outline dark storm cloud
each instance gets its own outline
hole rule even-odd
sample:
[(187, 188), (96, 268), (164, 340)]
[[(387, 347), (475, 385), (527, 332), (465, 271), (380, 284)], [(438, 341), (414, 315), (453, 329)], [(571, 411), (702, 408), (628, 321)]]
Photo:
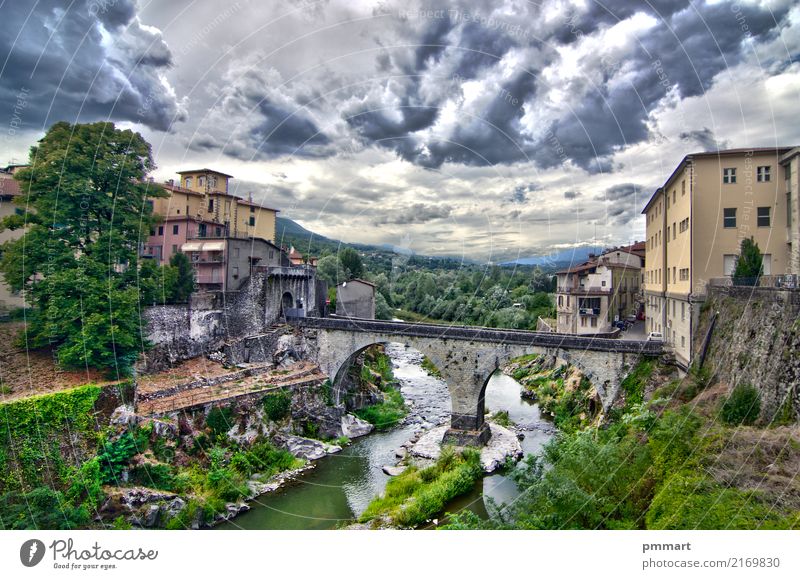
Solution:
[(425, 223), (433, 220), (446, 218), (450, 216), (452, 209), (451, 207), (442, 205), (436, 206), (417, 203), (409, 207), (393, 212), (389, 211), (376, 222), (376, 224), (396, 224), (400, 225)]
[(616, 202), (633, 202), (634, 199), (641, 199), (643, 189), (640, 185), (631, 183), (622, 183), (610, 187), (602, 194), (598, 198), (598, 199)]
[(302, 115), (302, 111), (289, 111), (265, 98), (260, 101), (258, 107), (263, 119), (250, 133), (254, 148), (267, 157), (272, 157), (282, 155), (316, 156), (314, 145), (326, 145), (330, 141), (312, 121)]
[(564, 198), (568, 200), (572, 200), (577, 198), (581, 196), (581, 192), (573, 191), (569, 190), (571, 191), (565, 191), (563, 194)]
[(171, 66), (171, 53), (159, 32), (142, 26), (136, 17), (136, 3), (132, 0), (119, 0), (112, 2), (95, 2), (80, 0), (67, 5), (57, 0), (46, 0), (38, 3), (12, 2), (3, 5), (3, 27), (6, 32), (0, 36), (0, 61), (5, 63), (0, 74), (0, 94), (6, 103), (23, 88), (30, 90), (23, 122), (28, 129), (40, 129), (58, 120), (85, 121), (104, 119), (132, 121), (162, 131), (169, 130), (174, 122), (186, 118), (181, 105), (162, 82), (161, 77)]
[[(555, 138), (533, 141), (519, 121), (527, 107), (537, 107), (537, 77), (546, 65), (558, 65), (558, 52), (550, 50), (541, 63), (525, 63), (532, 74), (517, 74), (514, 79), (494, 88), (498, 94), (512, 94), (520, 104), (512, 108), (502, 99), (495, 99), (478, 113), (479, 121), (464, 115), (447, 139), (432, 140), (417, 133), (435, 123), (444, 100), (423, 102), (419, 97), (419, 81), (406, 84), (407, 93), (396, 95), (401, 105), (386, 110), (361, 112), (350, 121), (364, 139), (396, 151), (403, 158), (424, 167), (439, 167), (445, 162), (472, 165), (511, 164), (531, 159), (544, 168), (560, 165), (567, 160), (592, 173), (612, 171), (610, 158), (617, 150), (649, 139), (648, 121), (652, 111), (671, 89), (681, 97), (695, 96), (709, 89), (717, 74), (741, 61), (745, 39), (759, 42), (774, 35), (789, 11), (786, 6), (772, 11), (765, 7), (724, 2), (712, 5), (663, 0), (641, 5), (628, 2), (590, 2), (588, 8), (567, 13), (559, 25), (540, 39), (550, 47), (573, 44), (642, 12), (655, 18), (652, 28), (637, 36), (619, 62), (592, 54), (580, 64), (601, 77), (586, 91), (577, 91), (568, 111), (550, 124), (548, 134)], [(482, 52), (465, 52), (452, 70), (457, 80), (478, 78), (497, 65), (497, 59), (517, 45), (539, 46), (543, 43), (532, 36), (509, 37), (502, 28), (471, 19), (443, 17), (424, 20), (421, 25), (409, 18), (408, 26), (420, 25), (413, 72), (418, 75), (428, 73), (450, 53), (442, 46), (447, 41)], [(608, 81), (624, 67), (633, 71), (621, 83)]]
[(680, 133), (679, 137), (681, 140), (698, 144), (701, 148), (701, 152), (706, 152), (719, 150), (725, 148), (725, 143), (720, 144), (715, 137), (713, 131), (706, 127), (701, 130), (697, 130)]

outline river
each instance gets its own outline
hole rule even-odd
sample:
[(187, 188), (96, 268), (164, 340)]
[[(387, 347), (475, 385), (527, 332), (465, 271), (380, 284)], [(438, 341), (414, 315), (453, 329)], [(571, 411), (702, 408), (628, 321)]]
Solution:
[[(382, 472), (382, 466), (396, 463), (395, 451), (416, 432), (443, 423), (449, 419), (450, 407), (449, 393), (444, 382), (428, 375), (421, 365), (422, 355), (399, 344), (389, 344), (385, 350), (392, 360), (395, 378), (399, 381), (402, 393), (410, 411), (404, 423), (388, 431), (374, 433), (358, 439), (340, 452), (320, 459), (316, 467), (285, 488), (261, 496), (251, 503), (251, 510), (215, 528), (222, 529), (332, 529), (347, 525), (363, 511), (374, 496), (382, 492), (389, 477)], [(537, 453), (554, 432), (552, 425), (540, 416), (538, 406), (520, 397), (520, 385), (511, 378), (498, 372), (490, 378), (486, 393), (486, 405), (491, 411), (508, 410), (510, 419), (524, 431), (525, 437), (521, 443), (525, 454)], [(489, 497), (498, 503), (511, 501), (518, 493), (515, 483), (503, 474), (493, 474), (482, 479), (471, 492), (452, 501), (445, 510), (453, 512), (468, 508), (484, 518), (488, 516)]]

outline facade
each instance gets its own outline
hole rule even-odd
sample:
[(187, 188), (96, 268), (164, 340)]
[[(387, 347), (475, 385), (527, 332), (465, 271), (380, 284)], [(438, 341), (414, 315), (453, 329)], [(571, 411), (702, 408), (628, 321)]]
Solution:
[(262, 206), (229, 193), (230, 175), (207, 169), (180, 172), (180, 187), (171, 182), (161, 185), (170, 197), (153, 199), (153, 212), (163, 217), (163, 222), (154, 228), (142, 251), (142, 256), (154, 258), (161, 264), (168, 263), (171, 256), (178, 252), (187, 253), (195, 269), (197, 282), (202, 290), (236, 291), (249, 275), (253, 266), (283, 266), (285, 261), (280, 249), (274, 243), (277, 210)]
[(558, 333), (581, 334), (594, 334), (607, 333), (613, 331), (613, 322), (638, 313), (640, 300), (641, 274), (643, 259), (630, 249), (636, 245), (606, 251), (598, 257), (590, 257), (589, 261), (574, 267), (557, 272), (556, 306), (557, 310), (556, 329)]
[(644, 287), (647, 332), (662, 332), (666, 341), (672, 348), (678, 362), (688, 367), (691, 361), (691, 347), (693, 332), (709, 280), (732, 275), (742, 239), (753, 236), (763, 255), (765, 276), (798, 273), (797, 168), (798, 148), (765, 148), (760, 149), (740, 149), (687, 155), (661, 187), (657, 189), (643, 210), (646, 220), (646, 265)]
[[(13, 165), (0, 170), (0, 218), (24, 212), (22, 208), (14, 204), (14, 200), (21, 195), (19, 183), (14, 179), (13, 175), (21, 166)], [(25, 303), (22, 295), (11, 290), (2, 278), (0, 278), (0, 313), (19, 307), (23, 307)], [(10, 240), (20, 238), (23, 234), (23, 229), (7, 230), (0, 232), (0, 244)]]
[(375, 319), (375, 285), (369, 282), (358, 279), (354, 279), (342, 283), (337, 286), (336, 301), (336, 311), (337, 315), (356, 318)]

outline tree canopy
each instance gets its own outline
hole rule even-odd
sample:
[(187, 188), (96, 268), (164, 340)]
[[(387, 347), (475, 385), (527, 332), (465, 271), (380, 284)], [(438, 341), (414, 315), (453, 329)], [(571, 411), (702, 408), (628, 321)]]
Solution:
[(23, 214), (4, 218), (0, 228), (26, 228), (22, 237), (3, 243), (0, 271), (11, 288), (25, 291), (25, 297), (32, 310), (26, 330), (28, 343), (33, 346), (50, 346), (56, 349), (59, 362), (66, 367), (96, 367), (124, 373), (131, 367), (141, 344), (137, 267), (139, 243), (144, 241), (155, 221), (148, 198), (166, 195), (161, 188), (146, 181), (146, 176), (154, 167), (150, 145), (136, 132), (118, 129), (111, 123), (74, 124), (59, 121), (30, 151), (29, 166), (15, 174), (23, 192), (18, 201), (25, 210)]
[(740, 247), (740, 254), (737, 256), (735, 269), (733, 275), (734, 283), (741, 285), (757, 285), (758, 279), (763, 273), (763, 258), (758, 245), (752, 237), (742, 239)]

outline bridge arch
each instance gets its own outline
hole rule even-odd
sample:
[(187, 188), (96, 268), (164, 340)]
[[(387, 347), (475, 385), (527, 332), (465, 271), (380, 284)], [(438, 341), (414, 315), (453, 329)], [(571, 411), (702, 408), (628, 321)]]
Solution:
[(547, 356), (554, 364), (565, 363), (576, 367), (589, 379), (597, 390), (604, 409), (608, 409), (615, 399), (623, 377), (642, 353), (659, 354), (662, 346), (651, 343), (639, 343), (494, 329), (440, 326), (345, 319), (307, 318), (298, 322), (305, 336), (306, 356), (317, 361), (324, 372), (334, 381), (355, 356), (369, 346), (378, 343), (398, 342), (417, 350), (432, 360), (447, 384), (452, 404), (451, 427), (446, 436), (452, 442), (459, 444), (483, 444), (488, 440), (489, 432), (484, 420), (485, 390), (489, 377), (510, 360), (528, 354)]

